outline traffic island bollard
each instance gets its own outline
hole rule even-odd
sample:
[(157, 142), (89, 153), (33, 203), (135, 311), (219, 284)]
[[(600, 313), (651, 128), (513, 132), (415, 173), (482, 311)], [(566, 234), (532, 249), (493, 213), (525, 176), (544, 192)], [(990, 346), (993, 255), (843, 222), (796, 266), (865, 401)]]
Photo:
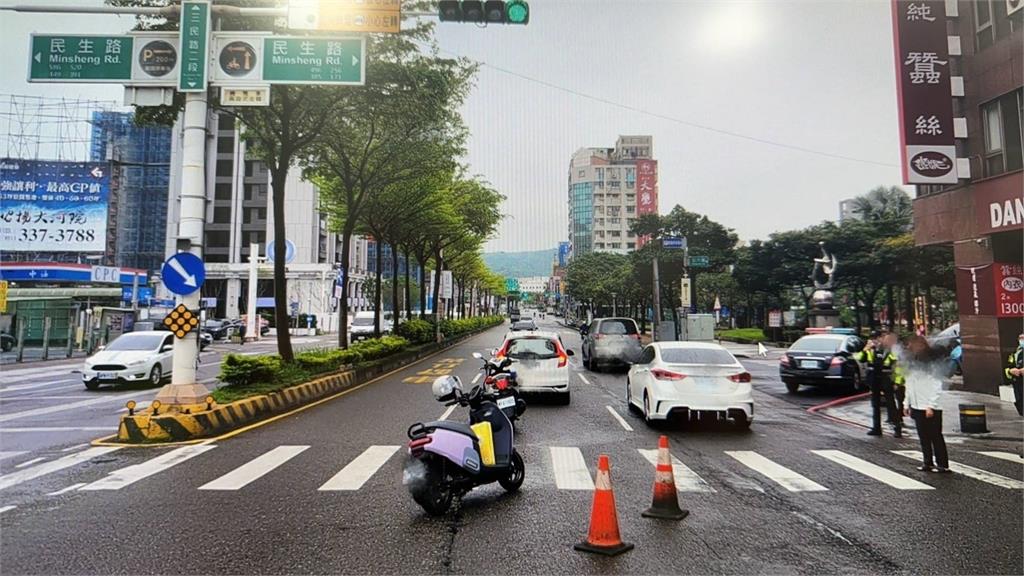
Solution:
[(986, 414), (986, 406), (983, 404), (958, 404), (961, 432), (968, 434), (981, 434), (988, 433)]

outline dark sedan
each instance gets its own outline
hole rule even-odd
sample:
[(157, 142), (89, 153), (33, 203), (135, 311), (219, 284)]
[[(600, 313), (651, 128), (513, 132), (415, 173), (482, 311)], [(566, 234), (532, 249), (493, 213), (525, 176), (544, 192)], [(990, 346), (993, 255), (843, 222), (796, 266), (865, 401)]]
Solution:
[(843, 387), (852, 389), (856, 391), (864, 388), (863, 374), (866, 368), (854, 358), (855, 353), (863, 348), (863, 343), (857, 336), (838, 334), (815, 334), (805, 336), (796, 341), (780, 358), (780, 375), (789, 393), (795, 393), (801, 385), (816, 386)]
[(227, 322), (220, 320), (208, 320), (203, 326), (202, 331), (210, 335), (215, 340), (220, 340), (230, 335), (234, 327)]

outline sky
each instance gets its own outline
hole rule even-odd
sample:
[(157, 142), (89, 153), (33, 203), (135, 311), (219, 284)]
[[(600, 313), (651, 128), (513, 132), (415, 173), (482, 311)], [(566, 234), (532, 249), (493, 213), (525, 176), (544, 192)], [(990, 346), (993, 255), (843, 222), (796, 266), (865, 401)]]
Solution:
[[(582, 147), (612, 147), (619, 134), (652, 134), (659, 171), (660, 211), (666, 214), (676, 203), (734, 229), (745, 240), (838, 218), (838, 202), (879, 186), (900, 184), (897, 114), (889, 3), (883, 0), (805, 1), (532, 0), (529, 26), (512, 26), (439, 23), (436, 42), (444, 55), (460, 55), (481, 63), (475, 87), (462, 110), (471, 132), (466, 164), (508, 198), (502, 210), (508, 215), (486, 251), (513, 251), (552, 248), (567, 237), (567, 176), (571, 153)], [(6, 79), (0, 92), (120, 101), (123, 89), (112, 85), (62, 85), (25, 83), (29, 32), (103, 33), (130, 29), (131, 17), (3, 13), (0, 19), (0, 77)], [(0, 5), (95, 3), (99, 0), (0, 0)]]

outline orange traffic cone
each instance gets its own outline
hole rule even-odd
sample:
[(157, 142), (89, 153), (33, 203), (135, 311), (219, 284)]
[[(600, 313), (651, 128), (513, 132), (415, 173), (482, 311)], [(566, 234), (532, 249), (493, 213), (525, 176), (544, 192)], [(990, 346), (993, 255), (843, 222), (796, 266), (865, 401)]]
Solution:
[(651, 507), (642, 513), (643, 517), (678, 520), (685, 518), (690, 512), (679, 507), (677, 493), (668, 445), (668, 436), (662, 435), (659, 440), (658, 457), (656, 468), (656, 475), (653, 490), (653, 502)]
[(614, 556), (632, 549), (634, 544), (623, 542), (620, 536), (613, 492), (610, 479), (610, 470), (609, 459), (607, 455), (600, 455), (594, 494), (589, 532), (586, 540), (573, 546), (576, 550), (597, 553), (609, 556)]

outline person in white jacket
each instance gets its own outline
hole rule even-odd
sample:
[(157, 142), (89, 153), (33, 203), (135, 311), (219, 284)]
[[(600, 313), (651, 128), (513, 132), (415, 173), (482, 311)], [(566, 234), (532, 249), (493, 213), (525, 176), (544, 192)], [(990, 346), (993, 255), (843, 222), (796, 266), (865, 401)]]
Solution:
[(903, 352), (905, 357), (901, 359), (906, 385), (905, 410), (915, 423), (919, 438), (923, 455), (923, 464), (918, 467), (919, 471), (927, 472), (950, 473), (948, 454), (942, 431), (942, 412), (939, 400), (942, 390), (942, 382), (934, 369), (935, 354), (924, 337), (915, 335), (909, 337)]

